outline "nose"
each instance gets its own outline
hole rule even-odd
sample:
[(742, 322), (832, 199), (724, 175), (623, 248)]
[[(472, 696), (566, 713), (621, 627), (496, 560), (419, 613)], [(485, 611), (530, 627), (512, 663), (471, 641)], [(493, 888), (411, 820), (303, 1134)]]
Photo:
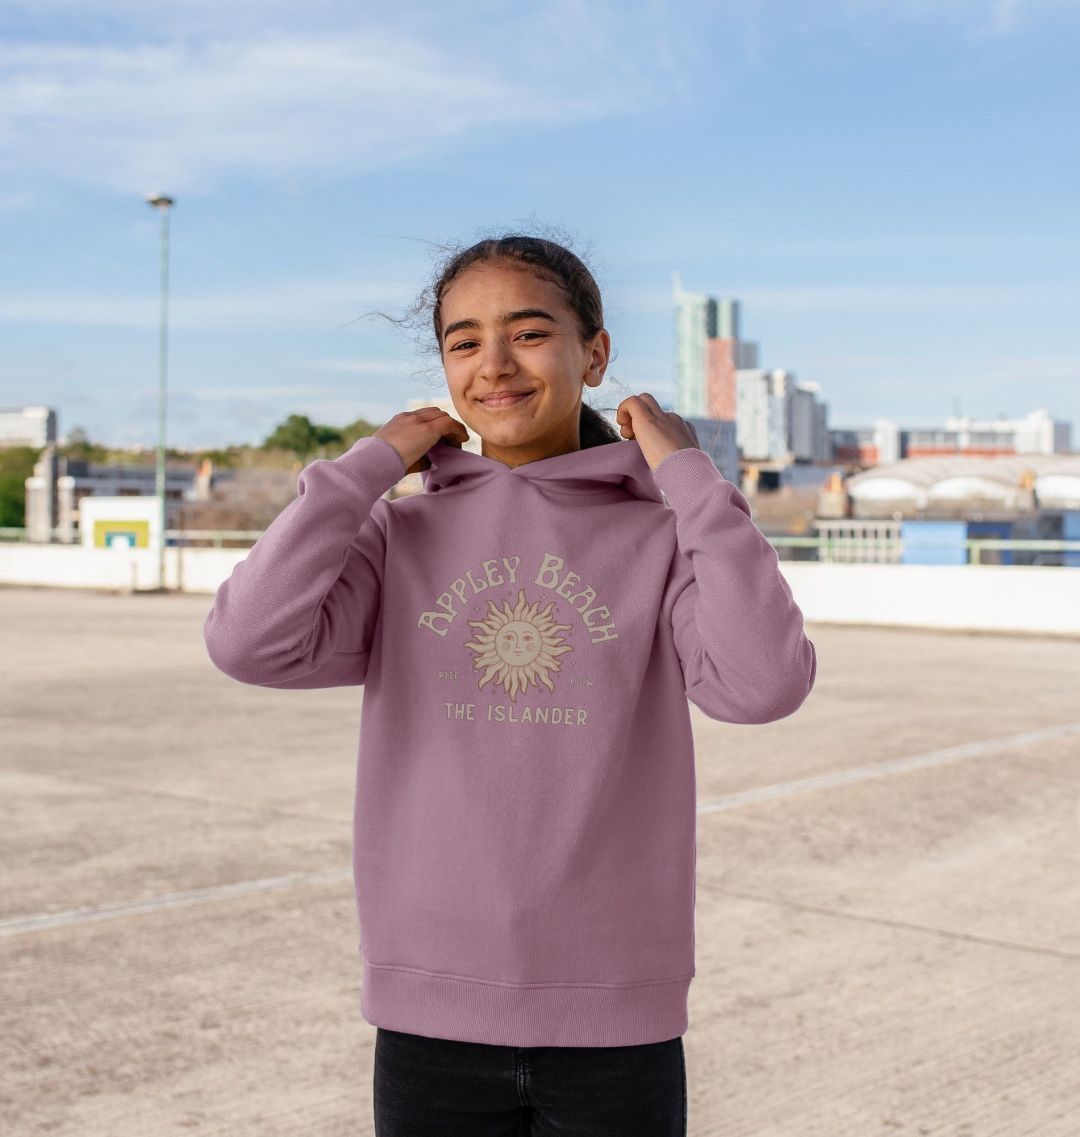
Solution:
[(483, 345), (479, 362), (478, 377), (489, 382), (497, 378), (511, 374), (517, 369), (513, 357), (503, 337), (497, 335), (488, 338)]

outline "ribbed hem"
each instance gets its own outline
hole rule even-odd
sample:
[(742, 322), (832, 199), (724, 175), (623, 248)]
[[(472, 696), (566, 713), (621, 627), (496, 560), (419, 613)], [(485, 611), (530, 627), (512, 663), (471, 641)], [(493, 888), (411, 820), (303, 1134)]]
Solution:
[(738, 487), (724, 476), (707, 453), (697, 447), (686, 447), (675, 451), (665, 457), (653, 472), (654, 479), (672, 507), (676, 509), (684, 503), (691, 503), (699, 499), (703, 493), (713, 494), (717, 488), (738, 491)]
[(688, 1027), (688, 994), (692, 976), (657, 982), (628, 985), (519, 986), (486, 982), (408, 968), (372, 964), (362, 961), (361, 1015), (370, 1025), (436, 1038), (521, 1047), (550, 1046), (623, 1046), (665, 1041), (684, 1034)]
[(402, 458), (394, 446), (381, 436), (371, 435), (357, 440), (350, 449), (333, 461), (333, 465), (345, 470), (357, 481), (366, 488), (370, 485), (383, 486), (388, 490), (405, 476), (406, 468)]

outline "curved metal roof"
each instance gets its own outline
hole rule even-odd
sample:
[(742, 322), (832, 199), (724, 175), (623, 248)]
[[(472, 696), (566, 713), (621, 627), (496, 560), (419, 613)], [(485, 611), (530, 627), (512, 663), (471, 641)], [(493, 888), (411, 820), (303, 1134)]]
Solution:
[(903, 459), (895, 463), (874, 467), (849, 476), (844, 486), (854, 499), (877, 502), (916, 497), (926, 501), (962, 502), (967, 499), (997, 500), (1004, 504), (1010, 502), (1026, 478), (1032, 481), (1037, 499), (1043, 507), (1080, 508), (1080, 454), (1046, 454), (1026, 453), (991, 457), (960, 455), (931, 456)]

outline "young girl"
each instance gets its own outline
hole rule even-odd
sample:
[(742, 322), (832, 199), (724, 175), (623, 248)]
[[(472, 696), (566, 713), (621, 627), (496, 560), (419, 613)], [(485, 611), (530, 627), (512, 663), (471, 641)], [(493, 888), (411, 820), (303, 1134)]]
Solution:
[[(698, 446), (694, 430), (645, 392), (620, 402), (616, 430), (582, 402), (583, 390), (601, 385), (611, 349), (596, 282), (576, 254), (549, 240), (513, 235), (481, 241), (452, 257), (431, 289), (433, 329), (458, 420), (434, 407), (399, 413), (336, 460), (314, 460), (298, 475), (298, 498), (282, 511), (218, 590), (204, 630), (213, 664), (240, 682), (280, 688), (364, 686), (354, 807), (354, 877), (362, 955), (361, 1014), (375, 1028), (374, 1101), (376, 1137), (543, 1133), (665, 1137), (686, 1134), (685, 1034), (689, 985), (695, 973), (695, 770), (689, 699), (711, 719), (746, 724), (774, 722), (798, 710), (815, 684), (816, 654), (771, 545), (755, 526), (746, 499)], [(388, 501), (384, 494), (410, 472), (420, 472), (424, 492)], [(465, 451), (465, 424), (482, 439), (482, 454)]]

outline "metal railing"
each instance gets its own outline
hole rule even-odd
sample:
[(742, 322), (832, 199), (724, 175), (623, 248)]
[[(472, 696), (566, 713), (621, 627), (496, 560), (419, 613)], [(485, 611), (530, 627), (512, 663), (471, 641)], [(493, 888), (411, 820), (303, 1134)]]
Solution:
[[(781, 559), (822, 563), (902, 563), (902, 543), (898, 531), (890, 533), (896, 523), (881, 524), (881, 531), (868, 534), (846, 534), (828, 530), (814, 535), (769, 535), (767, 539), (776, 548)], [(979, 538), (964, 540), (968, 565), (982, 565), (993, 563), (983, 559), (983, 553), (996, 551), (1026, 554), (1018, 563), (1046, 567), (1080, 567), (1080, 540)], [(189, 548), (248, 548), (260, 538), (265, 530), (183, 530), (167, 529), (166, 535), (167, 546)], [(0, 541), (27, 542), (26, 528), (0, 527)], [(78, 543), (77, 531), (74, 541), (61, 540), (60, 530), (53, 530), (50, 544), (72, 545)], [(920, 536), (919, 549), (931, 547), (933, 543)], [(1074, 554), (1074, 559), (1067, 565), (1063, 556), (1067, 553)], [(942, 542), (942, 547), (955, 548), (954, 542)], [(785, 550), (791, 550), (795, 555), (784, 557)], [(811, 555), (799, 556), (799, 550), (804, 550)]]
[[(876, 536), (868, 538), (823, 533), (813, 536), (771, 535), (767, 539), (780, 551), (786, 549), (812, 549), (816, 555), (805, 557), (794, 556), (787, 559), (814, 561), (820, 563), (879, 563), (902, 564), (903, 545), (899, 536), (886, 540)], [(962, 542), (966, 553), (966, 563), (973, 565), (1002, 564), (982, 559), (984, 553), (998, 551), (1036, 555), (1018, 560), (1014, 557), (1012, 563), (1045, 567), (1080, 567), (1080, 540), (979, 538), (967, 538)], [(919, 550), (933, 548), (935, 543), (920, 535)], [(942, 541), (938, 547), (953, 549), (957, 543)], [(1074, 554), (1071, 562), (1066, 564), (1064, 557), (1066, 553)]]
[[(265, 530), (227, 529), (187, 530), (166, 529), (166, 546), (201, 547), (212, 547), (216, 548), (233, 547), (232, 543), (238, 542), (244, 546), (254, 545)], [(62, 531), (56, 527), (51, 531), (49, 544), (76, 545), (80, 543), (78, 530)], [(28, 529), (15, 527), (0, 527), (0, 541), (27, 542)], [(65, 539), (69, 534), (71, 539)]]

